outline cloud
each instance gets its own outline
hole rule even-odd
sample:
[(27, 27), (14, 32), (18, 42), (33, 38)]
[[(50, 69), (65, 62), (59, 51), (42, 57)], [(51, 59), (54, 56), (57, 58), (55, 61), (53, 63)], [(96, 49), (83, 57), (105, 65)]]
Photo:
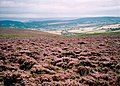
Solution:
[(118, 0), (68, 0), (70, 1), (66, 0), (25, 0), (24, 2), (21, 0), (0, 0), (0, 17), (33, 17), (37, 18), (50, 17), (76, 17), (93, 16), (119, 16), (120, 14), (120, 1)]

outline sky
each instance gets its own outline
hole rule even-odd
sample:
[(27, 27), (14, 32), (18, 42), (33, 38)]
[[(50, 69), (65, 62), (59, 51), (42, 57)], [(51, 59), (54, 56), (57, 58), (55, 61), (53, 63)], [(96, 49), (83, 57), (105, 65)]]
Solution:
[(0, 18), (50, 18), (73, 17), (87, 17), (104, 16), (120, 16), (120, 0), (0, 0)]

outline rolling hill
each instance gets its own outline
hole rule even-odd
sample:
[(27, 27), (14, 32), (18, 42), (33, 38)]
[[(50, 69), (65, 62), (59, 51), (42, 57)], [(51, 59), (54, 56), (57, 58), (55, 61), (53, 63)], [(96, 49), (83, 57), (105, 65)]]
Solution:
[(32, 20), (24, 22), (19, 21), (7, 20), (1, 20), (0, 23), (0, 27), (16, 28), (27, 28), (25, 29), (32, 28), (32, 29), (35, 28), (33, 29), (46, 30), (44, 31), (49, 30), (61, 30), (77, 28), (83, 28), (97, 26), (101, 26), (115, 24), (120, 24), (120, 17), (89, 17), (85, 18), (81, 18), (75, 19), (70, 20), (72, 19), (67, 20), (63, 20), (57, 19), (49, 20), (45, 19), (47, 20), (43, 20), (31, 21)]

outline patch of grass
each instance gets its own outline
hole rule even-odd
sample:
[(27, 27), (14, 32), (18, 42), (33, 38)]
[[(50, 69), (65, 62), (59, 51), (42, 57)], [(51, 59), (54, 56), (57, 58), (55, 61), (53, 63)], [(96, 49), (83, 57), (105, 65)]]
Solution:
[[(32, 36), (34, 35), (28, 36), (22, 35), (10, 34), (0, 34), (0, 38), (35, 38), (33, 37), (37, 38), (35, 37), (40, 38), (37, 36)], [(58, 38), (63, 37), (58, 35), (59, 36), (54, 36), (50, 35), (52, 36), (44, 36), (42, 37), (54, 38)]]
[(31, 36), (23, 36), (12, 34), (0, 34), (0, 38), (29, 38)]
[[(59, 35), (57, 36), (46, 36), (44, 37), (53, 38), (67, 38), (71, 37), (69, 38), (74, 37), (78, 37), (87, 36), (91, 36), (104, 35), (109, 35), (120, 34), (120, 32), (106, 32), (102, 33), (93, 33), (89, 34), (91, 33), (81, 34), (77, 33), (76, 35), (68, 36)], [(26, 38), (37, 37), (35, 36), (26, 36), (22, 35), (10, 34), (0, 34), (0, 38)]]
[(91, 36), (104, 35), (109, 35), (120, 34), (120, 32), (106, 32), (102, 33), (90, 33), (92, 34), (88, 33), (84, 34), (79, 34), (75, 35), (75, 37), (86, 36)]

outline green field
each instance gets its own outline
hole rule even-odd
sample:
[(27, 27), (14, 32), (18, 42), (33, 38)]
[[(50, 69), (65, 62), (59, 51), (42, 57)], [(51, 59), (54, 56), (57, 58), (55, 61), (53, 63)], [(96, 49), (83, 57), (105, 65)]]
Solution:
[(75, 36), (90, 36), (103, 35), (109, 35), (116, 34), (120, 34), (120, 32), (105, 32), (103, 33), (98, 33), (86, 34), (78, 34)]
[[(12, 34), (0, 34), (0, 38), (29, 38), (30, 36), (23, 36)], [(31, 37), (32, 37), (33, 36), (31, 36)]]

